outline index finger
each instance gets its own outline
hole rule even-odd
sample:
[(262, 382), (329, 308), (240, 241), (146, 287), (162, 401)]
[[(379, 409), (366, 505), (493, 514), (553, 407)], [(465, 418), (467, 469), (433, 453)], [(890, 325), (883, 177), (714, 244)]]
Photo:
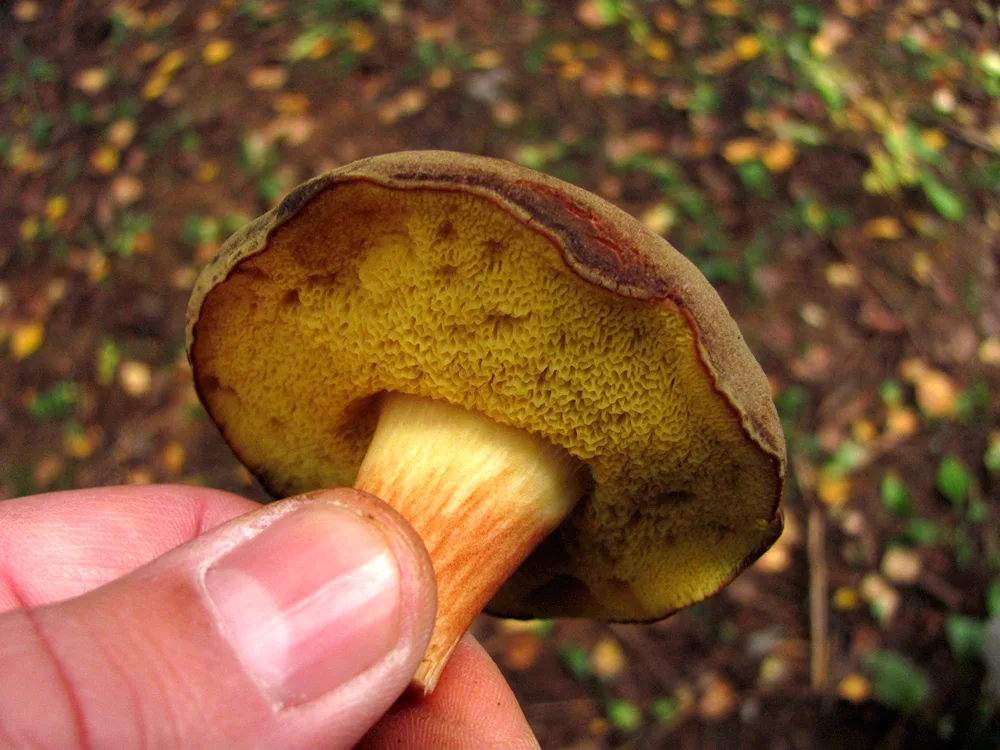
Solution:
[(149, 485), (74, 490), (12, 499), (0, 502), (0, 612), (17, 607), (30, 608), (84, 594), (131, 571), (224, 522), (260, 507), (257, 503), (224, 491), (181, 485)]

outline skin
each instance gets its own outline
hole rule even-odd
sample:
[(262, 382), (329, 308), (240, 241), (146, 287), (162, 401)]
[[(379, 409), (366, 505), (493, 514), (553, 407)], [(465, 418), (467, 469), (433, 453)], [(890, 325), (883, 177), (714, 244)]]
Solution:
[[(424, 701), (394, 700), (404, 689), (429, 635), (434, 609), (433, 578), (423, 548), (399, 516), (370, 496), (348, 490), (295, 499), (261, 509), (257, 504), (229, 493), (192, 487), (154, 486), (94, 489), (25, 497), (0, 503), (0, 747), (237, 747), (258, 746), (347, 748), (364, 736), (361, 748), (530, 748), (538, 746), (498, 668), (470, 637), (460, 644), (435, 694)], [(189, 595), (190, 571), (217, 546), (227, 544), (266, 517), (277, 517), (323, 501), (366, 515), (392, 543), (400, 574), (404, 610), (396, 660), (372, 667), (373, 679), (354, 678), (317, 701), (282, 711), (267, 704), (215, 628), (202, 626), (207, 618), (202, 603)]]

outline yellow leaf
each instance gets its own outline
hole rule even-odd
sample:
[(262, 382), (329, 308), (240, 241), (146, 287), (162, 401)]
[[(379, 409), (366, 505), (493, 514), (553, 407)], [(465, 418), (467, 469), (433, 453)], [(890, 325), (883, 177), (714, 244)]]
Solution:
[(19, 229), (19, 236), (23, 241), (30, 242), (36, 237), (40, 228), (40, 222), (38, 218), (34, 216), (31, 216), (24, 219), (21, 223)]
[(173, 440), (167, 444), (162, 450), (160, 454), (160, 462), (163, 467), (168, 473), (176, 475), (180, 473), (184, 467), (186, 459), (186, 453), (182, 444)]
[(794, 162), (796, 155), (796, 150), (793, 144), (782, 141), (778, 141), (766, 147), (762, 155), (762, 160), (768, 170), (774, 173), (779, 173), (787, 171)]
[(288, 74), (286, 69), (276, 66), (261, 66), (253, 69), (248, 75), (247, 80), (250, 87), (254, 89), (263, 90), (279, 90), (287, 83)]
[(659, 38), (650, 38), (645, 45), (645, 50), (648, 55), (654, 59), (660, 61), (667, 61), (671, 59), (673, 51), (670, 45), (666, 40)]
[(888, 240), (896, 240), (903, 236), (904, 229), (902, 225), (895, 217), (887, 216), (883, 216), (865, 222), (863, 226), (863, 231), (865, 235), (873, 239)]
[(17, 21), (24, 23), (28, 23), (37, 19), (39, 14), (39, 4), (33, 0), (21, 0), (12, 7), (12, 14)]
[(905, 407), (897, 407), (888, 412), (886, 420), (886, 431), (889, 436), (894, 439), (905, 439), (917, 433), (919, 429), (919, 421), (916, 415), (912, 409)]
[(94, 169), (103, 174), (109, 174), (115, 171), (119, 163), (119, 155), (117, 151), (107, 146), (101, 146), (93, 152), (90, 162)]
[(170, 76), (182, 66), (186, 59), (185, 53), (179, 50), (170, 50), (162, 57), (157, 66), (156, 71), (159, 75), (166, 76)]
[(855, 588), (847, 586), (842, 586), (835, 590), (832, 599), (833, 607), (838, 610), (843, 611), (847, 611), (857, 609), (861, 603), (859, 595)]
[(487, 49), (476, 54), (473, 58), (472, 62), (475, 67), (481, 69), (493, 69), (499, 66), (503, 62), (502, 57), (498, 51), (494, 49)]
[(168, 75), (156, 73), (146, 83), (143, 88), (142, 93), (143, 98), (147, 100), (155, 100), (164, 94), (170, 82)]
[(451, 85), (453, 79), (453, 75), (451, 70), (445, 67), (437, 67), (432, 70), (429, 79), (430, 86), (436, 89), (444, 89)]
[(352, 21), (347, 24), (347, 33), (350, 40), (350, 46), (352, 50), (360, 54), (370, 51), (374, 45), (375, 39), (368, 27), (364, 24), (358, 21)]
[(219, 64), (230, 58), (234, 51), (234, 45), (232, 41), (225, 39), (213, 39), (204, 46), (202, 53), (202, 57), (205, 62), (210, 65)]
[(958, 394), (958, 390), (950, 377), (941, 371), (928, 369), (916, 380), (916, 401), (921, 411), (927, 416), (939, 418), (951, 416), (954, 412)]
[(548, 54), (552, 61), (564, 63), (568, 62), (575, 57), (572, 46), (569, 43), (561, 42), (553, 44), (549, 47)]
[(861, 274), (859, 269), (855, 265), (848, 263), (835, 263), (827, 266), (825, 273), (825, 277), (828, 284), (833, 288), (838, 289), (842, 289), (846, 288), (851, 289), (858, 287), (861, 282)]
[(755, 34), (747, 34), (738, 38), (734, 45), (734, 50), (740, 59), (746, 61), (754, 59), (760, 55), (763, 49), (763, 45), (759, 36)]
[(16, 361), (24, 360), (39, 349), (44, 341), (45, 333), (43, 325), (37, 322), (34, 322), (15, 326), (12, 332), (10, 342), (10, 353)]
[(724, 145), (722, 155), (729, 162), (733, 164), (742, 164), (756, 159), (760, 153), (760, 143), (754, 138), (742, 138), (729, 141)]
[(129, 145), (135, 136), (137, 127), (135, 121), (130, 119), (121, 119), (114, 122), (109, 126), (108, 133), (108, 141), (110, 145), (119, 150), (123, 149)]
[(947, 144), (947, 138), (942, 130), (935, 128), (933, 129), (927, 129), (922, 131), (920, 137), (921, 141), (926, 147), (935, 151), (941, 151)]
[(709, 10), (712, 14), (725, 17), (733, 17), (739, 15), (740, 9), (739, 4), (733, 0), (710, 0), (707, 4)]
[(843, 505), (849, 500), (851, 492), (851, 483), (847, 476), (820, 471), (816, 488), (819, 499), (825, 504), (832, 507), (839, 507)]
[(132, 359), (121, 363), (118, 374), (120, 383), (124, 391), (131, 396), (138, 397), (146, 394), (150, 389), (152, 377), (150, 367), (146, 364)]
[(601, 640), (595, 645), (590, 654), (591, 667), (595, 675), (603, 679), (613, 679), (619, 677), (624, 671), (626, 664), (625, 656), (618, 642), (613, 638), (608, 637)]
[(570, 81), (577, 80), (583, 76), (586, 70), (585, 65), (583, 61), (574, 59), (565, 63), (560, 70), (559, 75), (563, 80)]
[(924, 286), (928, 286), (932, 280), (934, 268), (934, 264), (932, 259), (926, 251), (917, 251), (910, 260), (910, 272), (915, 281)]
[(45, 208), (45, 214), (48, 222), (55, 224), (61, 220), (68, 210), (68, 198), (63, 194), (51, 197), (47, 202)]
[(310, 105), (310, 100), (306, 95), (299, 93), (286, 93), (280, 95), (274, 100), (273, 107), (276, 112), (285, 115), (299, 115), (308, 112)]
[(840, 681), (837, 690), (838, 696), (844, 700), (854, 703), (859, 704), (867, 701), (871, 694), (871, 686), (869, 680), (865, 677), (859, 674), (854, 673), (847, 676)]
[(978, 355), (979, 359), (983, 364), (996, 366), (1000, 364), (1000, 338), (994, 337), (989, 337), (982, 342), (978, 348)]
[(862, 445), (867, 445), (874, 441), (877, 436), (877, 429), (872, 421), (864, 417), (858, 417), (852, 424), (852, 436), (856, 442)]
[(196, 181), (203, 183), (211, 182), (216, 179), (220, 171), (218, 160), (206, 160), (199, 165), (195, 175)]
[(101, 92), (106, 86), (109, 81), (109, 75), (107, 70), (103, 68), (87, 68), (77, 73), (74, 77), (74, 86), (86, 94), (92, 96)]

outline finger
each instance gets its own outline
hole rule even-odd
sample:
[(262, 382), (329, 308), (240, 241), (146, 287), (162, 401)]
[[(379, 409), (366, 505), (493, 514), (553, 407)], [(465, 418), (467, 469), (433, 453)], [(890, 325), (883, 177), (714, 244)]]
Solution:
[(402, 750), (527, 750), (540, 747), (514, 696), (499, 670), (487, 653), (471, 636), (466, 636), (455, 649), (434, 692), (428, 697), (404, 696), (366, 737), (359, 746), (359, 750), (379, 750), (390, 747)]
[(125, 749), (135, 747), (351, 747), (399, 695), (410, 680), (427, 645), (435, 613), (434, 575), (422, 543), (401, 517), (373, 497), (348, 489), (292, 498), (230, 521), (130, 574), (82, 596), (35, 610), (15, 610), (0, 617), (0, 746)]
[(80, 595), (123, 575), (232, 518), (259, 508), (258, 504), (227, 492), (179, 485), (129, 486), (60, 492), (8, 500), (0, 503), (0, 612), (19, 606), (32, 607)]

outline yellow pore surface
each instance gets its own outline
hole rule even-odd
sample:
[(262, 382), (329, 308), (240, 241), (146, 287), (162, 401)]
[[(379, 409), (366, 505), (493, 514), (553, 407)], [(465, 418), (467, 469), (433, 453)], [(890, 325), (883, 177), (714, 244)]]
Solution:
[(206, 298), (196, 330), (193, 354), (197, 381), (206, 405), (236, 451), (274, 493), (282, 495), (352, 484), (377, 422), (377, 394), (395, 391), (447, 401), (545, 437), (588, 465), (596, 485), (544, 545), (523, 565), (492, 603), (495, 610), (521, 616), (580, 615), (630, 620), (656, 618), (717, 591), (762, 543), (778, 490), (771, 460), (744, 433), (733, 409), (713, 387), (685, 318), (670, 304), (627, 299), (581, 279), (566, 266), (556, 245), (489, 200), (457, 191), (394, 189), (353, 181), (323, 191), (273, 234), (266, 250), (241, 262)]

